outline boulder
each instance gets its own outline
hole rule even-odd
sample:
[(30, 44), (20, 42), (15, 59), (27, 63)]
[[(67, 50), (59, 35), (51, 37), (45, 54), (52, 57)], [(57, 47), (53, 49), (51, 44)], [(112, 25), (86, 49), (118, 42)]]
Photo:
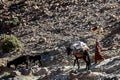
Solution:
[(22, 73), (18, 71), (14, 71), (10, 73), (10, 76), (20, 76), (21, 74)]

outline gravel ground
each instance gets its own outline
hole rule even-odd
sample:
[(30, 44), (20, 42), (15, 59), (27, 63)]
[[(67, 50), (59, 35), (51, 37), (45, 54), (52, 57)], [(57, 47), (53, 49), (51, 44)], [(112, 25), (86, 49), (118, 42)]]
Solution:
[[(39, 54), (45, 52), (43, 51), (48, 51), (52, 52), (57, 50), (58, 52), (55, 54), (58, 56), (54, 56), (55, 58), (56, 63), (51, 63), (48, 59), (48, 63), (54, 64), (58, 63), (63, 62), (65, 61), (67, 57), (65, 53), (65, 46), (80, 40), (86, 42), (90, 48), (91, 57), (92, 56), (94, 56), (94, 50), (95, 38), (99, 39), (103, 47), (103, 48), (102, 52), (105, 58), (109, 58), (115, 56), (119, 56), (120, 54), (120, 45), (119, 47), (120, 41), (120, 1), (118, 0), (98, 0), (94, 1), (90, 0), (87, 2), (84, 0), (42, 0), (37, 1), (28, 0), (22, 3), (18, 1), (13, 2), (13, 1), (4, 0), (7, 2), (2, 3), (1, 1), (0, 4), (0, 24), (2, 28), (0, 28), (0, 34), (6, 33), (9, 34), (14, 34), (22, 43), (22, 47), (21, 51), (11, 53), (14, 55), (4, 56), (6, 57), (0, 59), (1, 64), (0, 65), (6, 64), (8, 58), (8, 60), (9, 60), (14, 58), (22, 54)], [(20, 25), (9, 29), (4, 29), (6, 25), (4, 21), (4, 20), (9, 21), (8, 22), (12, 20), (13, 17), (17, 17), (20, 18)], [(90, 29), (95, 27), (98, 26), (102, 27), (104, 31), (102, 33), (98, 33), (98, 31), (95, 31), (91, 32)], [(10, 5), (15, 3), (20, 5), (16, 7), (16, 5)], [(1, 24), (2, 21), (4, 24)], [(54, 55), (50, 53), (52, 56)]]

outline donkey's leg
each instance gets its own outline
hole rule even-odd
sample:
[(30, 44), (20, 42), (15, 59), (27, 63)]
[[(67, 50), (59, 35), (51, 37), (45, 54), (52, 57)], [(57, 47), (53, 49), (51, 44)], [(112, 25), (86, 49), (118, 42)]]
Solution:
[(86, 63), (86, 70), (89, 70), (90, 68), (90, 62), (88, 60)]
[(89, 71), (91, 64), (91, 60), (90, 59), (89, 52), (86, 56), (87, 58), (87, 68)]
[(79, 70), (80, 68), (78, 58), (76, 58), (78, 67)]
[(88, 60), (88, 58), (85, 54), (83, 57), (83, 61), (84, 60), (86, 64), (86, 68), (84, 69), (89, 70), (89, 64), (90, 64)]
[(83, 56), (83, 60), (84, 60), (86, 64), (86, 68), (84, 69), (88, 70), (88, 61), (86, 59), (88, 58), (85, 56)]
[(40, 59), (39, 60), (39, 67), (42, 66), (42, 63)]
[(26, 56), (28, 57), (26, 58), (24, 63), (25, 63), (27, 70), (30, 66), (31, 68), (31, 63), (30, 56)]
[(74, 65), (75, 66), (77, 58), (76, 60), (75, 58), (73, 66)]
[(73, 66), (75, 66), (76, 60), (75, 58)]
[(26, 61), (25, 63), (27, 70), (29, 67), (29, 61)]
[(91, 63), (88, 51), (86, 49), (84, 52), (83, 58), (86, 63), (86, 69), (89, 70)]
[(14, 64), (15, 70), (17, 70), (17, 68), (18, 64)]
[(83, 58), (86, 63), (86, 70), (89, 70), (90, 68), (91, 63), (90, 60), (89, 56), (87, 56), (83, 57)]
[(36, 60), (34, 59), (33, 58), (32, 62), (35, 67), (36, 64)]
[(88, 63), (87, 66), (88, 64), (88, 69), (90, 69), (91, 63), (91, 61), (89, 55), (87, 56), (88, 58)]

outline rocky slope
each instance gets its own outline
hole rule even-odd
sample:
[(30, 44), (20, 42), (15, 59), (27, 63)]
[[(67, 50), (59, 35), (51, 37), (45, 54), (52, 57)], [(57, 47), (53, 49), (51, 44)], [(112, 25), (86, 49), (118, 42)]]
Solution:
[(120, 63), (120, 56), (118, 56), (116, 57), (110, 58), (105, 60), (99, 64), (92, 64), (91, 68), (92, 69), (88, 71), (84, 70), (85, 67), (84, 66), (79, 69), (79, 70), (75, 67), (74, 67), (71, 65), (67, 66), (63, 65), (65, 66), (60, 66), (59, 64), (59, 66), (43, 67), (40, 68), (40, 67), (35, 66), (30, 69), (24, 69), (18, 70), (14, 70), (5, 75), (5, 73), (2, 75), (1, 76), (2, 78), (0, 79), (4, 79), (7, 80), (5, 79), (21, 80), (28, 80), (26, 79), (33, 80), (77, 80), (75, 79), (82, 80), (100, 80), (98, 79), (107, 80), (119, 80), (120, 78), (120, 67), (119, 69)]
[[(17, 51), (9, 53), (2, 58), (0, 58), (1, 72), (1, 76), (3, 79), (5, 75), (12, 75), (16, 75), (15, 80), (25, 77), (25, 80), (28, 78), (32, 80), (38, 80), (36, 79), (43, 80), (55, 80), (55, 78), (59, 80), (76, 80), (74, 79), (83, 80), (99, 80), (100, 77), (104, 80), (109, 80), (113, 78), (115, 78), (115, 80), (119, 79), (120, 70), (119, 66), (120, 66), (119, 60), (120, 52), (120, 45), (119, 47), (120, 41), (120, 1), (118, 0), (99, 0), (95, 1), (89, 0), (87, 3), (86, 0), (70, 0), (72, 1), (64, 0), (48, 0), (50, 1), (42, 0), (35, 1), (29, 0), (25, 0), (27, 1), (21, 0), (23, 2), (15, 1), (16, 2), (4, 0), (4, 2), (0, 2), (0, 23), (1, 27), (0, 30), (0, 34), (14, 34), (22, 43), (22, 48), (19, 52)], [(95, 38), (97, 38), (100, 40), (103, 47), (102, 52), (106, 60), (101, 63), (97, 65), (92, 67), (91, 71), (77, 70), (71, 66), (73, 60), (74, 59), (70, 56), (70, 60), (65, 53), (65, 46), (80, 40), (86, 42), (90, 48), (90, 55), (93, 62), (94, 54), (94, 50)], [(42, 56), (43, 62), (44, 67), (39, 68), (37, 67), (28, 70), (24, 69), (15, 71), (13, 70), (8, 71), (4, 71), (5, 65), (6, 67), (7, 60), (10, 60), (22, 54), (30, 54), (28, 55), (41, 54)], [(15, 17), (17, 17), (21, 20), (19, 26), (13, 27), (9, 26), (9, 22)], [(91, 28), (95, 27), (98, 26), (102, 27), (104, 31), (101, 34), (96, 31), (91, 32), (90, 29)], [(43, 53), (46, 51), (50, 52), (46, 55), (41, 53)], [(33, 78), (28, 76), (32, 74)], [(42, 73), (42, 70), (44, 74), (40, 74)], [(25, 72), (27, 74), (22, 74)], [(5, 26), (8, 26), (7, 29)], [(8, 25), (6, 24), (8, 21)], [(119, 57), (114, 57), (117, 56)]]

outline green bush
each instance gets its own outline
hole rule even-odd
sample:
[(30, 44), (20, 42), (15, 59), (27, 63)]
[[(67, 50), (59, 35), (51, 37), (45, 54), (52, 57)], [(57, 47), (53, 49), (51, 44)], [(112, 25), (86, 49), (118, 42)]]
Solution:
[(12, 23), (13, 26), (18, 26), (16, 25), (20, 24), (20, 22), (18, 18), (16, 17), (17, 18), (13, 18)]
[(16, 49), (20, 48), (21, 43), (20, 42), (14, 35), (2, 35), (0, 38), (1, 47), (3, 52), (4, 53), (5, 53), (16, 50)]

